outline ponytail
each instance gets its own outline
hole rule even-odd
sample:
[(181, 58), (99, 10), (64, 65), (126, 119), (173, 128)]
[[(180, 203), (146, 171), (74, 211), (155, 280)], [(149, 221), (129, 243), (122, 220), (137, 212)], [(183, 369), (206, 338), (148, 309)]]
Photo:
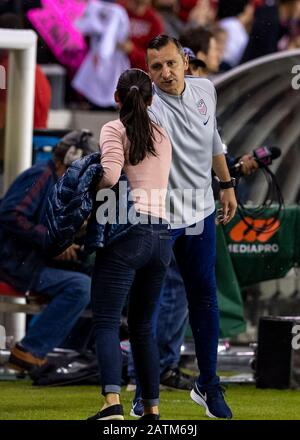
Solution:
[(129, 141), (128, 157), (130, 165), (135, 165), (142, 161), (149, 154), (157, 156), (154, 145), (155, 137), (154, 130), (159, 131), (150, 118), (147, 111), (147, 107), (152, 97), (152, 85), (149, 76), (141, 70), (137, 69), (129, 69), (122, 74), (117, 87), (117, 91), (122, 104), (120, 112), (120, 119), (126, 130), (126, 134)]

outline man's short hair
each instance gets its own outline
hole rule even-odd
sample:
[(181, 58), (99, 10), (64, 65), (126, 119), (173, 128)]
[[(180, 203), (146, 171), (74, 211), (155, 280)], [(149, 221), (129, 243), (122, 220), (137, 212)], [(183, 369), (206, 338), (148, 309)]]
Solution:
[(168, 45), (169, 43), (173, 43), (176, 47), (181, 55), (184, 56), (184, 53), (183, 48), (179, 41), (175, 38), (167, 35), (161, 34), (152, 39), (148, 44), (147, 49), (152, 49), (159, 50), (164, 47)]
[(197, 53), (200, 51), (207, 55), (209, 51), (210, 41), (214, 36), (212, 32), (200, 26), (195, 27), (191, 27), (186, 29), (180, 36), (180, 42), (182, 46), (189, 47), (195, 54), (197, 57)]

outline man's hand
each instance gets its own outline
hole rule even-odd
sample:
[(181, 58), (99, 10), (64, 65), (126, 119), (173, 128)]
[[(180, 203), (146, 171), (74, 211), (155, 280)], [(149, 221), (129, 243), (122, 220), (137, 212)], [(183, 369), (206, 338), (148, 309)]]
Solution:
[(220, 193), (220, 201), (222, 205), (222, 213), (221, 217), (218, 218), (219, 223), (223, 223), (224, 225), (230, 222), (234, 216), (236, 212), (237, 207), (237, 203), (234, 190), (233, 188), (228, 188), (230, 189), (221, 190)]
[(245, 154), (240, 158), (239, 162), (241, 165), (241, 169), (242, 175), (249, 176), (259, 168), (259, 166), (256, 160), (249, 154)]
[(78, 259), (77, 250), (79, 250), (81, 245), (73, 244), (68, 248), (63, 252), (63, 253), (56, 257), (55, 256), (55, 260), (66, 261), (74, 261)]

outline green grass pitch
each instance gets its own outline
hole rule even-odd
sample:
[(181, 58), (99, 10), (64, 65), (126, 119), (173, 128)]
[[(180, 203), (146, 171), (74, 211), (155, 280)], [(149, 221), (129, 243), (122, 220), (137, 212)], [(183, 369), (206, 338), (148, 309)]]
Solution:
[[(97, 412), (100, 408), (102, 400), (97, 386), (76, 386), (40, 388), (31, 386), (29, 381), (21, 380), (15, 381), (0, 382), (0, 420), (84, 420)], [(230, 385), (226, 392), (226, 398), (232, 409), (235, 420), (300, 420), (300, 391), (286, 390), (265, 390), (257, 389), (251, 385)], [(209, 420), (204, 414), (204, 409), (191, 401), (188, 392), (184, 391), (162, 390), (160, 397), (161, 401), (160, 408), (162, 420)], [(125, 420), (135, 420), (129, 416), (130, 402), (134, 393), (123, 390), (122, 401), (125, 408)]]

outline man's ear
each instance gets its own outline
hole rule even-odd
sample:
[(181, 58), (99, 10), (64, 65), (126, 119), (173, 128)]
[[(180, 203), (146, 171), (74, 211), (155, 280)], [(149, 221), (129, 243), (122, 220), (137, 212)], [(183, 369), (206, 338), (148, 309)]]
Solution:
[(184, 55), (183, 59), (184, 65), (184, 71), (186, 72), (189, 68), (189, 59), (187, 55)]

